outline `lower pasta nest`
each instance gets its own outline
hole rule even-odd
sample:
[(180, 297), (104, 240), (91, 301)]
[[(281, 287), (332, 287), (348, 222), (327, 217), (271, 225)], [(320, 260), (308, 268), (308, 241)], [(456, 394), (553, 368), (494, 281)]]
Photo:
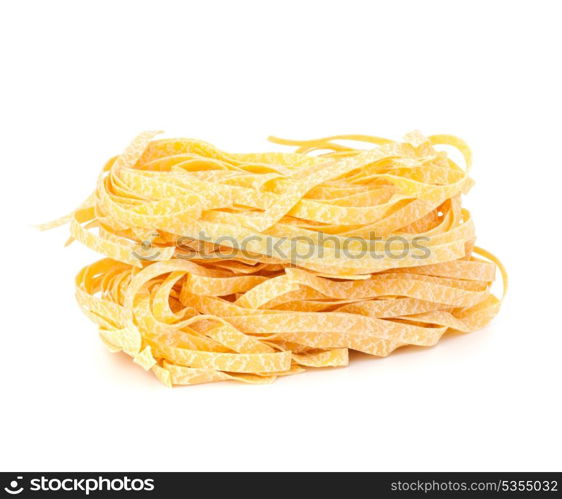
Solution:
[[(77, 276), (77, 299), (84, 312), (99, 326), (101, 339), (111, 351), (122, 351), (168, 386), (226, 380), (267, 384), (278, 376), (302, 372), (308, 367), (347, 366), (349, 349), (384, 357), (403, 345), (433, 346), (445, 332), (471, 332), (485, 326), (499, 310), (500, 300), (489, 292), (498, 264), (505, 279), (505, 270), (493, 255), (474, 246), (475, 232), (469, 213), (461, 207), (461, 195), (470, 189), (470, 151), (460, 139), (444, 135), (425, 137), (417, 132), (407, 135), (403, 143), (370, 136), (337, 136), (306, 141), (272, 140), (298, 148), (294, 153), (227, 154), (204, 142), (190, 139), (153, 140), (154, 133), (141, 134), (124, 153), (111, 159), (103, 169), (96, 190), (76, 211), (42, 228), (70, 223), (71, 237), (108, 257), (84, 268)], [(455, 146), (464, 156), (465, 168), (458, 166), (438, 145)], [(367, 150), (340, 144), (341, 140), (367, 143)]]

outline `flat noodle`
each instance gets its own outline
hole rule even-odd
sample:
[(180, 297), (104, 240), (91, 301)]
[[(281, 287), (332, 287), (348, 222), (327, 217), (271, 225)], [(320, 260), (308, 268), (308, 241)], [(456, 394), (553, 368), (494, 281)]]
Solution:
[[(273, 382), (278, 376), (302, 372), (307, 367), (347, 366), (349, 349), (384, 357), (404, 345), (432, 346), (447, 332), (468, 333), (484, 327), (498, 311), (501, 301), (490, 292), (498, 266), (507, 287), (507, 274), (493, 254), (474, 246), (475, 232), (469, 212), (461, 207), (461, 195), (467, 193), (474, 182), (470, 179), (471, 153), (464, 141), (449, 135), (424, 136), (418, 132), (409, 133), (402, 142), (362, 135), (342, 135), (304, 141), (270, 138), (275, 143), (296, 147), (295, 153), (229, 154), (205, 142), (191, 139), (153, 140), (157, 132), (146, 132), (137, 137), (122, 155), (110, 159), (101, 172), (95, 192), (71, 214), (39, 227), (46, 229), (69, 223), (71, 237), (107, 257), (82, 269), (76, 279), (77, 301), (87, 316), (99, 326), (101, 339), (112, 352), (122, 351), (168, 386), (231, 380), (257, 384)], [(465, 160), (460, 168), (439, 146), (454, 146)], [(367, 145), (365, 150), (341, 144), (341, 140)]]

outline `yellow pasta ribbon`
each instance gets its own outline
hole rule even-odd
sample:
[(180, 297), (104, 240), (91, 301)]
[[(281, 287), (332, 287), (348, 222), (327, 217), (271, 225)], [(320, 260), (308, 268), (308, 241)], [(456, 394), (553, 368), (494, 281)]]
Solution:
[[(461, 206), (461, 198), (472, 187), (470, 148), (460, 139), (447, 135), (424, 136), (414, 131), (399, 142), (367, 135), (342, 135), (303, 141), (269, 138), (274, 143), (295, 147), (293, 153), (226, 153), (203, 141), (188, 139), (154, 139), (158, 132), (146, 132), (138, 136), (122, 154), (110, 159), (102, 170), (95, 191), (74, 212), (39, 228), (46, 229), (69, 223), (71, 237), (106, 257), (82, 269), (76, 277), (76, 299), (87, 316), (99, 326), (101, 339), (112, 352), (124, 352), (168, 386), (230, 380), (251, 383), (267, 383), (279, 376), (302, 372), (309, 367), (347, 366), (349, 349), (383, 357), (404, 345), (432, 346), (447, 332), (468, 333), (484, 327), (498, 311), (501, 301), (490, 292), (498, 267), (507, 287), (507, 274), (499, 259), (475, 245), (475, 229), (469, 212)], [(463, 160), (463, 166), (456, 163), (441, 146), (456, 148)]]

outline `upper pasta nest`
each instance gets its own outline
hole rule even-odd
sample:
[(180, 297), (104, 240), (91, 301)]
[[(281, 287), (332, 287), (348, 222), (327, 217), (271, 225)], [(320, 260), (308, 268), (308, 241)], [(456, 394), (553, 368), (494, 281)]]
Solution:
[[(461, 208), (460, 195), (467, 192), (473, 183), (469, 176), (470, 152), (465, 143), (456, 137), (439, 135), (426, 138), (418, 132), (408, 134), (403, 143), (369, 136), (339, 136), (307, 141), (271, 139), (275, 142), (298, 146), (295, 153), (257, 153), (235, 154), (223, 152), (207, 143), (190, 139), (151, 140), (155, 133), (147, 132), (139, 136), (122, 155), (112, 158), (105, 166), (95, 191), (78, 210), (48, 227), (70, 221), (72, 237), (115, 260), (141, 267), (144, 260), (162, 261), (204, 251), (208, 260), (216, 250), (218, 259), (224, 259), (219, 249), (229, 248), (235, 259), (284, 264), (291, 263), (322, 274), (349, 277), (395, 268), (430, 264), (461, 258), (465, 253), (465, 245), (475, 239), (474, 228), (468, 212)], [(403, 246), (422, 236), (430, 255), (411, 253), (402, 258), (389, 258), (386, 250)], [(435, 149), (436, 145), (454, 146), (463, 154), (465, 165), (462, 169), (445, 152)], [(337, 139), (361, 141), (370, 149), (355, 149), (336, 143)], [(314, 151), (324, 151), (323, 155), (309, 155)], [(373, 258), (372, 253), (383, 254), (383, 258)], [(369, 251), (365, 251), (364, 240), (369, 242)]]

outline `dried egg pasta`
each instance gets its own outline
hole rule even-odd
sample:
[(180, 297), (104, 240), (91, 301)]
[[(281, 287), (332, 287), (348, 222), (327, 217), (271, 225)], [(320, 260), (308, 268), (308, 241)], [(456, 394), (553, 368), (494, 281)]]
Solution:
[[(461, 207), (461, 195), (467, 193), (473, 183), (469, 175), (472, 154), (464, 142), (448, 134), (425, 137), (418, 132), (409, 133), (402, 142), (362, 135), (344, 135), (304, 141), (270, 138), (275, 143), (296, 147), (295, 153), (229, 154), (197, 139), (154, 139), (156, 131), (140, 134), (124, 153), (111, 159), (102, 170), (94, 193), (70, 215), (40, 227), (46, 229), (69, 223), (71, 237), (106, 257), (82, 269), (76, 279), (77, 299), (85, 314), (99, 326), (101, 339), (111, 351), (122, 351), (168, 386), (230, 380), (251, 383), (269, 383), (279, 376), (302, 372), (309, 367), (346, 366), (349, 349), (384, 357), (403, 345), (432, 346), (447, 332), (470, 332), (485, 326), (497, 312), (501, 302), (490, 291), (498, 266), (507, 285), (505, 270), (493, 255), (474, 246), (475, 230), (469, 212)], [(462, 168), (438, 146), (456, 147), (464, 160)], [(341, 142), (363, 144), (363, 149), (345, 145)]]

